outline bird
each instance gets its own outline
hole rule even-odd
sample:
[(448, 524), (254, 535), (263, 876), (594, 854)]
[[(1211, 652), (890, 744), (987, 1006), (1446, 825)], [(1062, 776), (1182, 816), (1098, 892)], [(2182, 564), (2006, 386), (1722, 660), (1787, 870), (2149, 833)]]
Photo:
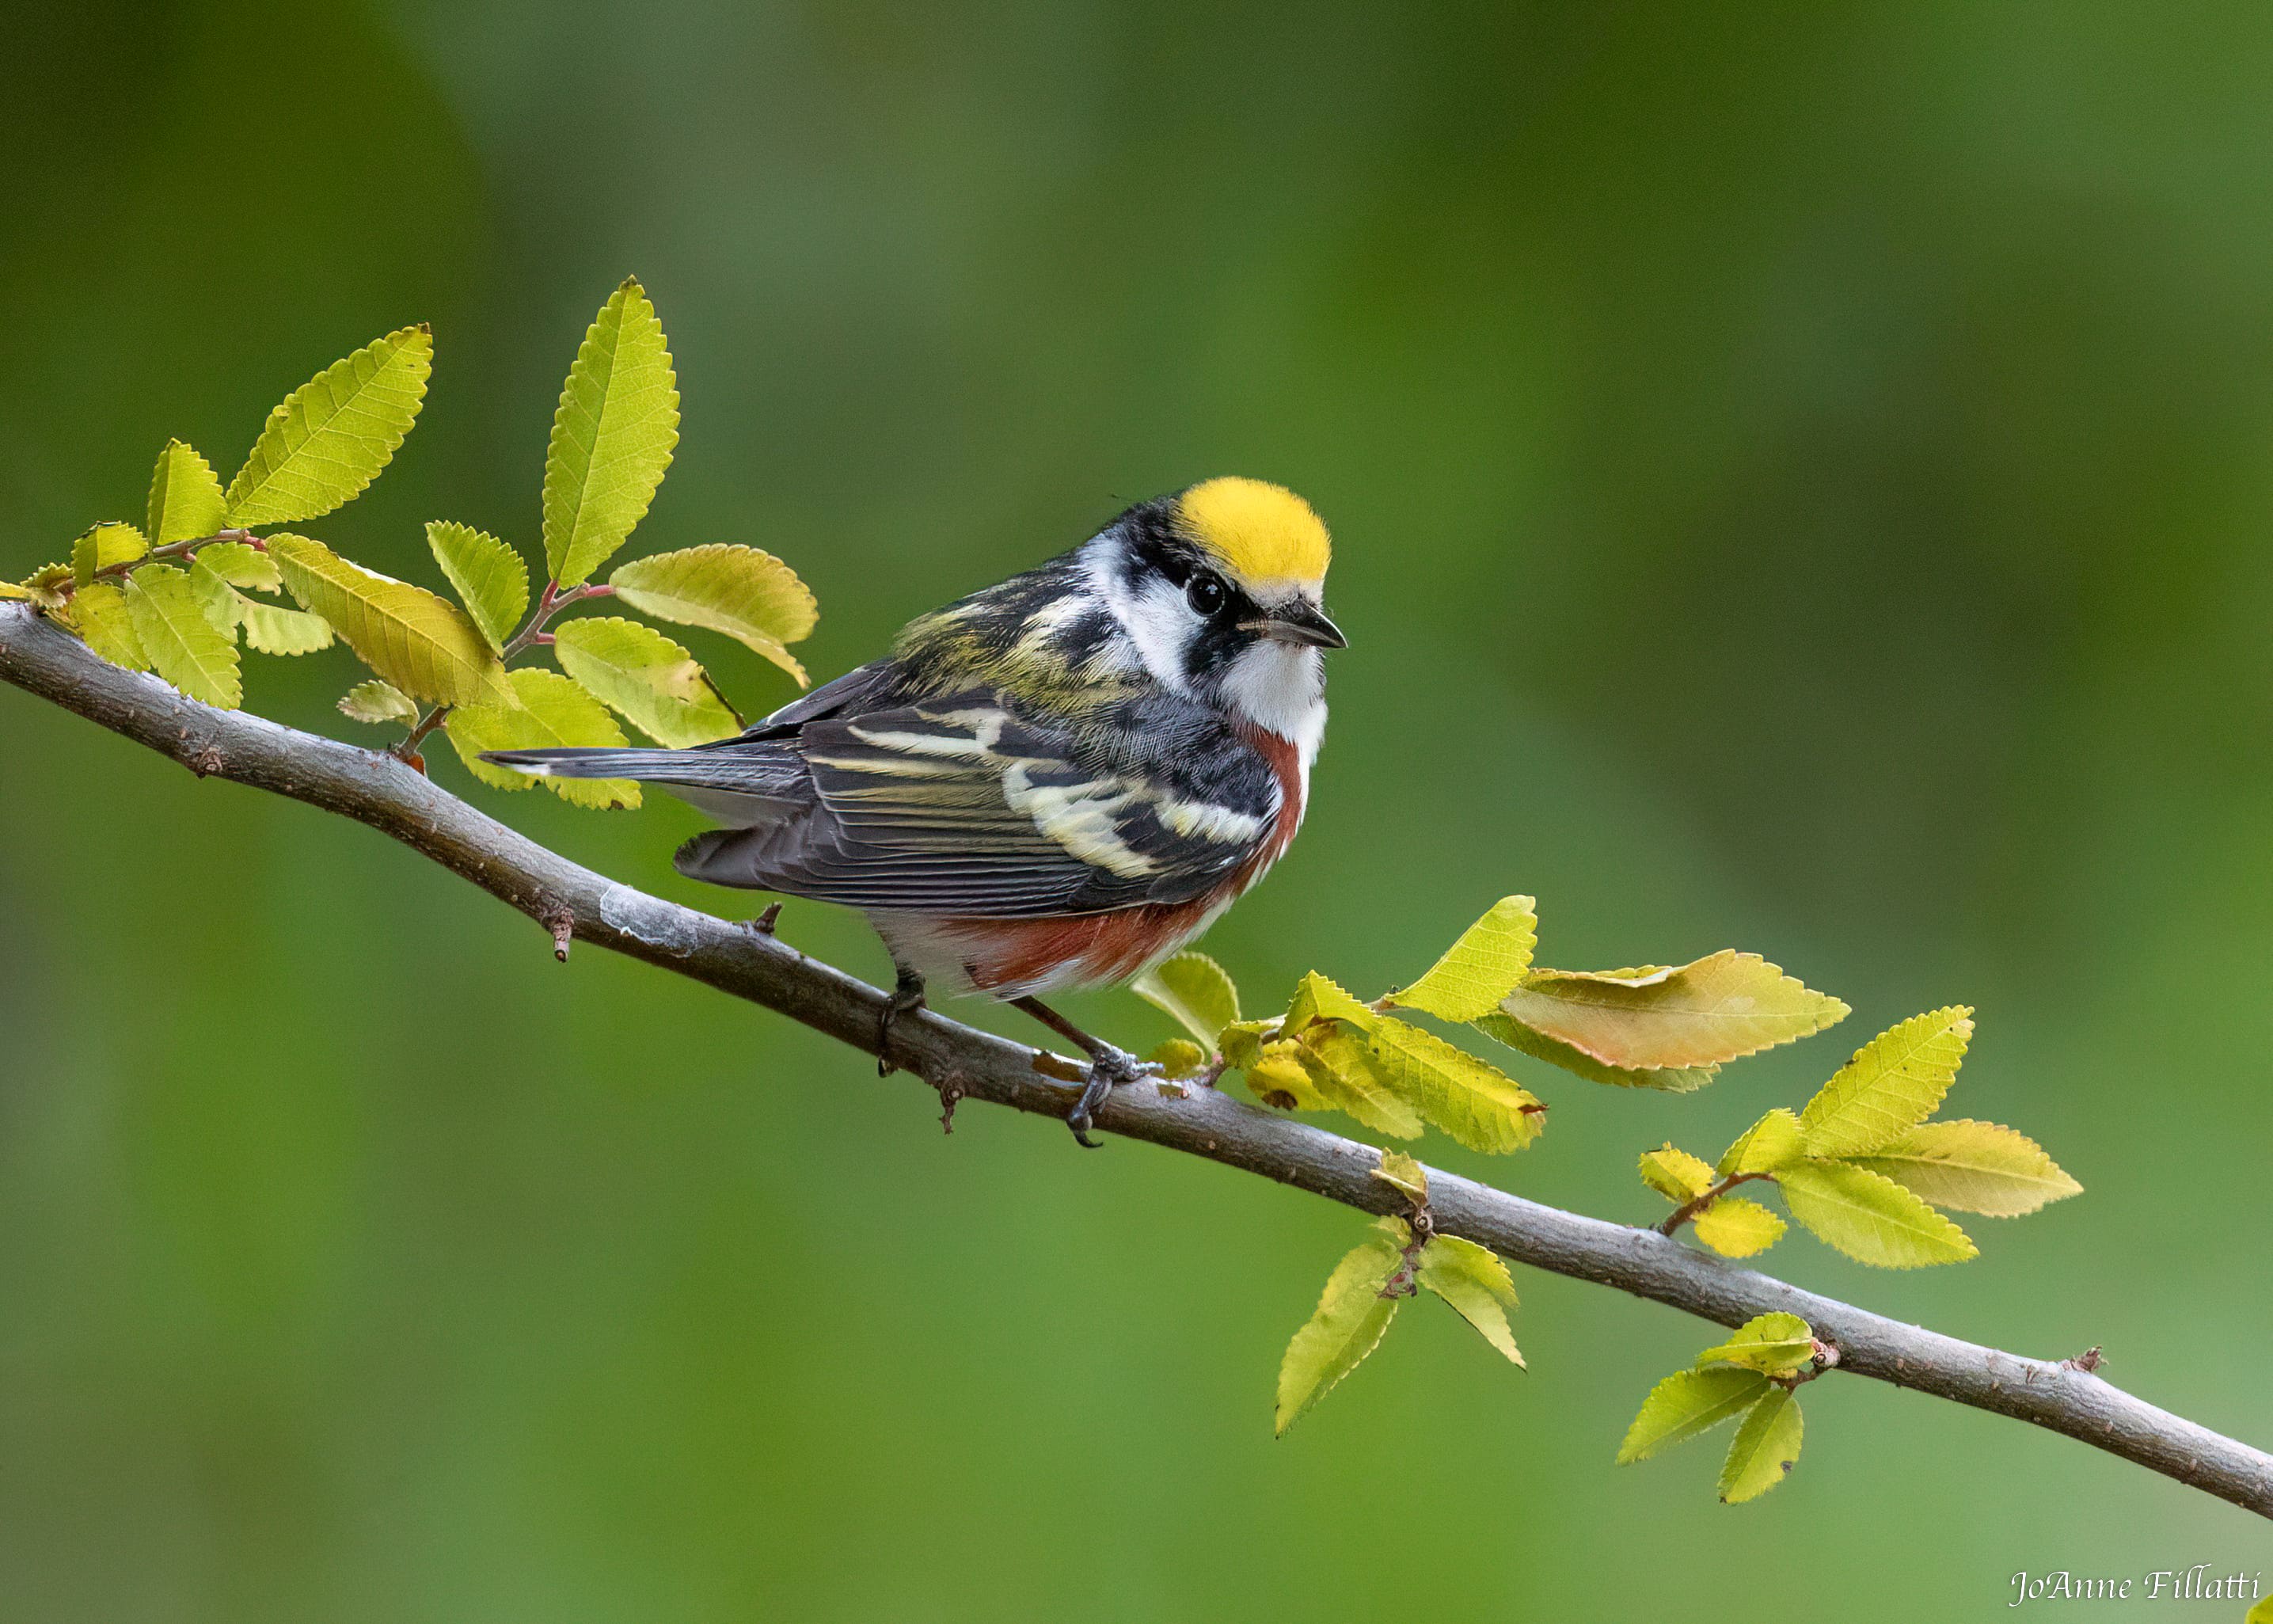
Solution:
[(1326, 720), (1323, 652), (1348, 646), (1322, 600), (1332, 547), (1327, 527), (1302, 496), (1264, 480), (1221, 476), (1131, 507), (1069, 552), (907, 623), (887, 656), (833, 680), (727, 740), (680, 749), (562, 748), (489, 751), (485, 760), (528, 775), (634, 780), (659, 786), (719, 821), (677, 851), (677, 869), (700, 881), (845, 906), (864, 913), (889, 951), (898, 975), (878, 1031), (878, 1055), (888, 1055), (892, 1025), (937, 993), (992, 996), (1031, 1016), (1084, 1051), (1089, 1065), (1067, 1122), (1082, 1146), (1109, 1090), (1158, 1071), (1059, 1015), (1042, 995), (1129, 981), (1194, 941), (1286, 853), (1302, 820)]

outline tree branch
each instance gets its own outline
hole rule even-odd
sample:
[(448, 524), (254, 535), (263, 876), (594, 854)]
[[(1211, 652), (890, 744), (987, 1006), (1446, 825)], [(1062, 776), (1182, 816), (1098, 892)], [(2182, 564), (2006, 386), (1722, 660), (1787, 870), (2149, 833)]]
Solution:
[[(194, 703), (154, 678), (110, 665), (27, 605), (0, 603), (0, 678), (207, 775), (271, 791), (354, 819), (401, 841), (529, 916), (560, 942), (562, 930), (781, 1012), (854, 1048), (874, 1054), (886, 995), (762, 932), (657, 899), (580, 867), (484, 816), (390, 756)], [(1729, 1327), (1771, 1310), (1798, 1313), (1839, 1353), (1838, 1369), (2007, 1416), (2059, 1432), (2273, 1519), (2273, 1457), (2137, 1399), (2088, 1372), (1966, 1342), (1887, 1319), (1726, 1262), (1658, 1233), (1565, 1213), (1432, 1169), (1429, 1198), (1437, 1229), (1482, 1244), (1512, 1261), (1618, 1289)], [(1405, 1196), (1370, 1176), (1379, 1159), (1374, 1148), (1245, 1105), (1206, 1086), (1178, 1100), (1142, 1084), (1116, 1090), (1097, 1117), (1108, 1132), (1228, 1164), (1377, 1214), (1403, 1213)], [(1066, 1069), (1053, 1057), (921, 1011), (893, 1024), (889, 1058), (949, 1098), (974, 1099), (1062, 1118), (1079, 1088), (1037, 1068)]]

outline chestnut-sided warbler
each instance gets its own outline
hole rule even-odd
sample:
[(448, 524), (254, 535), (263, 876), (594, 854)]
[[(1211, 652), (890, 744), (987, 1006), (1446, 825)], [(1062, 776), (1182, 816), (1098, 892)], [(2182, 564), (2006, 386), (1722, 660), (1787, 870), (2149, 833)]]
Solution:
[(1122, 981), (1155, 965), (1197, 936), (1284, 853), (1299, 826), (1326, 716), (1320, 650), (1347, 645), (1320, 603), (1331, 551), (1328, 530), (1303, 500), (1271, 483), (1222, 477), (1132, 508), (1072, 551), (908, 624), (889, 655), (828, 683), (730, 740), (686, 749), (554, 749), (494, 752), (486, 759), (529, 774), (655, 782), (724, 822), (679, 849), (676, 866), (692, 878), (854, 906), (868, 917), (894, 958), (900, 981), (883, 1021), (921, 1005), (926, 987), (996, 996), (1041, 1019), (1090, 1056), (1087, 1081), (1069, 1120), (1080, 1142), (1106, 1091), (1145, 1069), (1039, 1002), (1040, 993)]

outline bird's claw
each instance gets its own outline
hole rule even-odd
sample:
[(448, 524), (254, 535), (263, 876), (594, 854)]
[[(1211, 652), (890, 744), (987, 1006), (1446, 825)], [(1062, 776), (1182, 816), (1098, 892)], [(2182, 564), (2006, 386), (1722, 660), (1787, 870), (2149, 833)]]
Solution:
[(1089, 1138), (1087, 1131), (1094, 1125), (1094, 1114), (1115, 1086), (1162, 1075), (1164, 1068), (1157, 1064), (1140, 1060), (1129, 1052), (1102, 1044), (1092, 1056), (1084, 1083), (1066, 1121), (1076, 1142), (1085, 1148), (1098, 1148), (1099, 1143)]

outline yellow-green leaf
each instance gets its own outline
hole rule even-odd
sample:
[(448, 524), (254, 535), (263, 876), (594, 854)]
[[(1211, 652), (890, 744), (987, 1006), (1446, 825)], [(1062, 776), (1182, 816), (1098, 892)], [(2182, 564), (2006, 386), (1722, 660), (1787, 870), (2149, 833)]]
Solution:
[(124, 588), (108, 582), (99, 582), (82, 588), (72, 599), (71, 608), (74, 626), (89, 648), (109, 662), (135, 671), (148, 671), (151, 665), (137, 634)]
[(341, 711), (353, 720), (371, 725), (382, 725), (394, 721), (415, 722), (419, 715), (418, 705), (409, 697), (384, 681), (373, 680), (356, 685), (337, 703)]
[(1802, 1415), (1794, 1394), (1782, 1387), (1774, 1387), (1759, 1399), (1740, 1425), (1719, 1477), (1718, 1492), (1722, 1503), (1736, 1504), (1752, 1500), (1783, 1481), (1796, 1463), (1802, 1444)]
[(670, 462), (678, 436), (679, 397), (666, 341), (652, 305), (635, 280), (627, 278), (604, 304), (589, 327), (566, 380), (551, 430), (543, 492), (543, 538), (551, 575), (563, 587), (581, 584), (624, 543), (646, 512)]
[(1377, 1012), (1326, 977), (1309, 971), (1300, 981), (1280, 1029), (1292, 1036), (1318, 1020), (1333, 1019), (1344, 1020), (1362, 1030), (1370, 1030), (1381, 1019)]
[(1756, 1201), (1723, 1194), (1692, 1221), (1697, 1240), (1715, 1252), (1729, 1259), (1753, 1256), (1773, 1246), (1787, 1230), (1783, 1219)]
[(1457, 1237), (1434, 1236), (1422, 1251), (1416, 1273), (1417, 1283), (1437, 1296), (1470, 1324), (1493, 1348), (1520, 1368), (1525, 1363), (1512, 1334), (1507, 1316), (1517, 1305), (1517, 1296), (1504, 1262), (1489, 1249)]
[(2273, 1624), (2273, 1595), (2269, 1595), (2255, 1603), (2246, 1616), (2242, 1624)]
[(1678, 1372), (1654, 1387), (1632, 1424), (1616, 1459), (1620, 1465), (1637, 1462), (1736, 1417), (1775, 1386), (1759, 1372), (1722, 1365), (1710, 1370)]
[(0, 600), (14, 600), (20, 601), (29, 599), (34, 595), (25, 587), (15, 583), (0, 583)]
[(1779, 1108), (1764, 1115), (1730, 1146), (1717, 1166), (1718, 1176), (1725, 1177), (1742, 1173), (1770, 1172), (1803, 1156), (1799, 1120), (1790, 1111)]
[(1189, 951), (1175, 954), (1129, 982), (1130, 990), (1177, 1020), (1212, 1052), (1225, 1027), (1240, 1019), (1236, 987), (1218, 962), (1204, 953)]
[(154, 546), (211, 536), (224, 528), (227, 503), (219, 477), (199, 453), (178, 440), (169, 440), (157, 459), (147, 500), (146, 532)]
[(2054, 1162), (2036, 1142), (2007, 1126), (1968, 1119), (1922, 1123), (1871, 1154), (1851, 1158), (1853, 1163), (1886, 1176), (1935, 1207), (1992, 1216), (2018, 1216), (2080, 1192), (2082, 1187)]
[(496, 656), (472, 621), (447, 601), (424, 589), (371, 572), (339, 557), (321, 544), (298, 536), (274, 535), (266, 543), (289, 591), (304, 607), (327, 620), (361, 660), (383, 680), (411, 696), (439, 703), (514, 706), (516, 697)]
[(1787, 1312), (1777, 1312), (1757, 1316), (1737, 1327), (1725, 1342), (1706, 1350), (1697, 1357), (1696, 1366), (1700, 1370), (1716, 1363), (1735, 1365), (1771, 1375), (1788, 1374), (1812, 1363), (1816, 1351), (1811, 1326), (1801, 1317)]
[(1298, 1060), (1307, 1067), (1313, 1091), (1327, 1104), (1379, 1132), (1404, 1139), (1420, 1136), (1423, 1120), (1413, 1106), (1398, 1096), (1363, 1040), (1338, 1024), (1329, 1022), (1309, 1028), (1295, 1045)]
[(1718, 1064), (1811, 1034), (1842, 1019), (1849, 1011), (1840, 1000), (1812, 990), (1756, 955), (1725, 950), (1684, 966), (1590, 973), (1534, 969), (1500, 1006), (1515, 1020), (1609, 1065), (1629, 1071)]
[(1402, 1262), (1399, 1248), (1385, 1236), (1375, 1236), (1344, 1257), (1330, 1276), (1313, 1317), (1295, 1333), (1284, 1357), (1279, 1378), (1274, 1431), (1280, 1434), (1361, 1363), (1378, 1343), (1396, 1313), (1399, 1299), (1382, 1297), (1380, 1291)]
[(430, 548), (460, 599), (492, 648), (501, 651), (515, 632), (529, 605), (530, 584), (526, 564), (514, 548), (493, 536), (463, 524), (432, 521), (425, 526)]
[(1541, 1132), (1537, 1099), (1497, 1069), (1426, 1031), (1392, 1018), (1379, 1016), (1365, 1038), (1366, 1047), (1392, 1094), (1415, 1107), (1427, 1120), (1469, 1148), (1496, 1154), (1527, 1147)]
[(784, 646), (808, 636), (817, 620), (817, 605), (812, 593), (786, 563), (759, 549), (737, 545), (716, 544), (639, 559), (617, 568), (609, 580), (619, 597), (633, 608), (671, 622), (704, 628), (731, 635), (789, 673), (803, 687), (807, 680), (805, 669)]
[(1173, 1079), (1194, 1078), (1205, 1071), (1209, 1062), (1209, 1051), (1189, 1039), (1170, 1039), (1157, 1046), (1147, 1057), (1150, 1063), (1160, 1066), (1164, 1076)]
[(334, 511), (363, 491), (385, 467), (416, 419), (431, 371), (432, 344), (429, 329), (421, 326), (399, 330), (341, 360), (289, 395), (274, 411), (226, 494), (226, 523), (234, 528), (299, 523)]
[(658, 743), (670, 748), (686, 748), (732, 736), (741, 731), (741, 724), (699, 664), (683, 647), (650, 628), (620, 618), (575, 620), (558, 626), (553, 652), (564, 671)]
[(143, 557), (149, 548), (142, 532), (131, 524), (109, 523), (94, 525), (73, 541), (71, 578), (81, 588), (92, 582), (99, 570)]
[(1799, 1116), (1804, 1147), (1809, 1156), (1847, 1158), (1878, 1151), (1932, 1113), (1952, 1086), (1973, 1031), (1969, 1008), (1948, 1007), (1914, 1017), (1886, 1031), (1859, 1050), (1811, 1100)]
[(319, 616), (248, 598), (237, 593), (234, 607), (246, 645), (259, 651), (274, 656), (297, 656), (329, 648), (335, 638), (332, 626)]
[(208, 567), (200, 556), (191, 563), (187, 571), (190, 585), (215, 630), (234, 642), (238, 627), (238, 605), (244, 600), (219, 574)]
[(1509, 1047), (1591, 1081), (1616, 1086), (1643, 1087), (1667, 1093), (1687, 1093), (1703, 1086), (1716, 1076), (1718, 1065), (1647, 1069), (1625, 1069), (1609, 1066), (1567, 1045), (1525, 1026), (1496, 1011), (1471, 1022), (1474, 1028)]
[(196, 561), (235, 588), (269, 592), (280, 591), (282, 583), (274, 561), (246, 543), (231, 541), (211, 544), (196, 551)]
[(558, 673), (533, 667), (511, 671), (509, 680), (519, 703), (512, 707), (462, 706), (451, 710), (444, 724), (451, 741), (470, 772), (482, 781), (502, 789), (521, 789), (539, 781), (572, 804), (592, 808), (637, 808), (641, 801), (636, 783), (616, 779), (534, 778), (481, 760), (482, 751), (568, 747), (608, 748), (625, 746), (626, 739), (605, 709), (577, 683)]
[(1857, 1260), (1879, 1267), (1906, 1268), (1966, 1260), (1977, 1255), (1976, 1247), (1964, 1232), (1909, 1191), (1878, 1173), (1846, 1162), (1809, 1161), (1787, 1165), (1775, 1175), (1793, 1218), (1823, 1241)]
[(68, 561), (42, 567), (23, 581), (18, 593), (49, 610), (62, 609), (67, 602), (66, 588), (72, 583), (72, 568)]
[(1264, 1042), (1276, 1033), (1279, 1023), (1274, 1019), (1267, 1018), (1263, 1019), (1235, 1021), (1226, 1026), (1219, 1034), (1217, 1042), (1219, 1052), (1230, 1067), (1243, 1069), (1253, 1064), (1260, 1054)]
[(1379, 1163), (1371, 1177), (1398, 1190), (1417, 1203), (1426, 1203), (1428, 1194), (1426, 1169), (1412, 1157), (1399, 1151), (1382, 1151)]
[(1262, 1043), (1257, 1056), (1242, 1069), (1245, 1083), (1261, 1103), (1280, 1109), (1322, 1110), (1334, 1109), (1332, 1101), (1319, 1092), (1299, 1044), (1287, 1039)]
[(1453, 1022), (1469, 1022), (1488, 1014), (1522, 981), (1536, 943), (1537, 921), (1534, 898), (1515, 895), (1502, 899), (1468, 929), (1424, 976), (1393, 996), (1394, 1004)]
[(1700, 1195), (1715, 1182), (1714, 1169), (1700, 1159), (1668, 1143), (1657, 1151), (1643, 1153), (1639, 1159), (1639, 1169), (1643, 1182), (1678, 1206)]
[(215, 629), (187, 575), (165, 564), (150, 564), (139, 569), (126, 580), (125, 596), (134, 632), (155, 673), (189, 696), (223, 710), (235, 710), (243, 703), (239, 657), (232, 640)]

